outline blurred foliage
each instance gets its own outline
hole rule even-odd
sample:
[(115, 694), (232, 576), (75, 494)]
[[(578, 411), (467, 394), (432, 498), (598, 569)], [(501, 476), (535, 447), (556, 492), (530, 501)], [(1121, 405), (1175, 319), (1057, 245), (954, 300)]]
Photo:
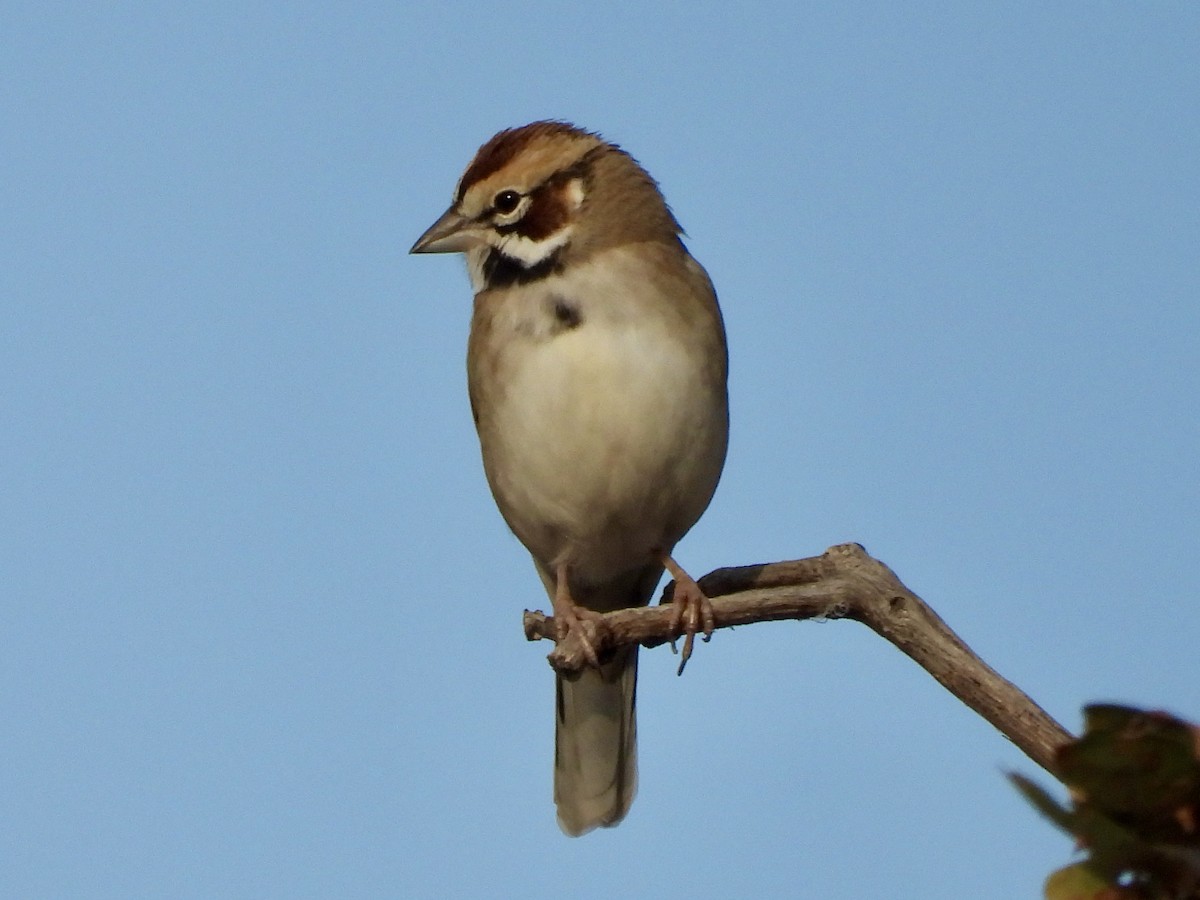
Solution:
[(1027, 778), (1013, 773), (1010, 777), (1018, 789), (1044, 815), (1075, 838), (1087, 859), (1052, 873), (1045, 883), (1046, 900), (1200, 900), (1200, 728), (1165, 713), (1112, 705), (1095, 705), (1085, 708), (1084, 736), (1060, 748), (1056, 755), (1056, 772), (1070, 790), (1071, 806), (1064, 806)]

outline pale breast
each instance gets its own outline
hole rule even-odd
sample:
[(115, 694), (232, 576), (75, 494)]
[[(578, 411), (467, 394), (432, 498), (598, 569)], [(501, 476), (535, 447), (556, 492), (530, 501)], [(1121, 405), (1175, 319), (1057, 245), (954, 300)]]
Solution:
[[(599, 580), (644, 564), (654, 549), (669, 549), (703, 512), (716, 486), (724, 456), (727, 426), (724, 384), (724, 350), (719, 319), (699, 333), (681, 326), (676, 303), (668, 306), (635, 264), (580, 266), (572, 277), (551, 277), (535, 290), (511, 291), (483, 298), (473, 323), (475, 347), (470, 375), (486, 472), (496, 500), (510, 526), (535, 557), (548, 567), (567, 561), (583, 580)], [(714, 354), (720, 355), (720, 377), (714, 377)]]

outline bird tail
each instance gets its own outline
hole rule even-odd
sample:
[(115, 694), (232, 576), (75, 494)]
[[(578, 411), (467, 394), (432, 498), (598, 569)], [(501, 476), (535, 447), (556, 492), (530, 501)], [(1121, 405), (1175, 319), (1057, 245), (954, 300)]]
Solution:
[(621, 648), (613, 658), (598, 669), (586, 669), (572, 682), (557, 676), (554, 794), (560, 828), (569, 836), (579, 836), (598, 826), (613, 826), (622, 820), (630, 808), (637, 786), (636, 740), (636, 698), (637, 646)]

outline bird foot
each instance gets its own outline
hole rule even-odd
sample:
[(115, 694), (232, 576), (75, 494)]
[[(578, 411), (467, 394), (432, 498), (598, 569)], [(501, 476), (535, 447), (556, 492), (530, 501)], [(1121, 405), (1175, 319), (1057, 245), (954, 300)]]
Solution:
[(568, 601), (564, 603), (554, 602), (555, 642), (560, 645), (570, 637), (579, 644), (585, 658), (592, 667), (599, 667), (599, 660), (594, 639), (603, 616), (599, 613)]
[[(696, 581), (668, 556), (664, 558), (664, 564), (675, 581), (670, 626), (673, 633), (685, 636), (677, 675), (681, 675), (692, 654), (696, 633), (702, 633), (705, 641), (709, 641), (715, 628), (715, 618), (711, 602), (703, 592)], [(672, 651), (676, 652), (675, 641), (671, 640)]]

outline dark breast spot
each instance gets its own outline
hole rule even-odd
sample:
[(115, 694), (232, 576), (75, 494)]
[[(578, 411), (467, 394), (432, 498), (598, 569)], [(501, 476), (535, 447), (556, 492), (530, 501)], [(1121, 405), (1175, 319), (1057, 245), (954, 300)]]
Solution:
[(551, 295), (548, 301), (557, 327), (556, 331), (572, 330), (580, 326), (583, 322), (583, 316), (578, 304), (561, 295)]

